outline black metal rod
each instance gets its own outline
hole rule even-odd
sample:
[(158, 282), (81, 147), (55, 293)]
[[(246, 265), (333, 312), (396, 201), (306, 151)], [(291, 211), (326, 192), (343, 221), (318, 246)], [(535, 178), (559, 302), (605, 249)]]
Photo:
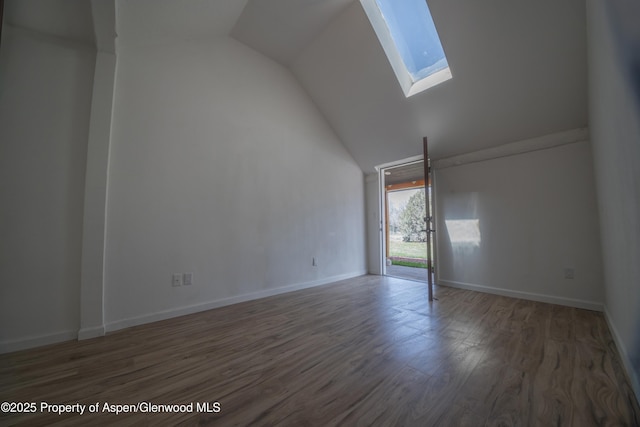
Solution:
[(432, 273), (433, 265), (431, 245), (431, 238), (432, 228), (431, 220), (432, 216), (430, 199), (428, 190), (431, 182), (431, 171), (429, 161), (427, 137), (423, 137), (424, 166), (425, 192), (426, 214), (427, 217), (425, 218), (426, 224), (427, 264), (428, 301), (433, 301), (433, 280)]

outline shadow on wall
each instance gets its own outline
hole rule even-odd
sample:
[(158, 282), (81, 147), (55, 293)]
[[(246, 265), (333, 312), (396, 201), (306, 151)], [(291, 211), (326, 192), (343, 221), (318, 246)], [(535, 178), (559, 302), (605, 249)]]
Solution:
[[(612, 0), (604, 2), (607, 9), (611, 29), (612, 29), (622, 66), (631, 86), (636, 107), (636, 112), (640, 117), (640, 25), (640, 1)], [(630, 353), (628, 356), (636, 377), (636, 394), (640, 393), (640, 347), (640, 335), (636, 335), (635, 341), (629, 349)], [(640, 331), (640, 313), (636, 313), (635, 326), (634, 330)], [(636, 266), (635, 278), (640, 278), (640, 267)], [(640, 299), (635, 306), (640, 307)], [(640, 282), (635, 284), (640, 287)]]
[(609, 17), (616, 41), (623, 64), (628, 76), (635, 95), (635, 101), (640, 109), (640, 27), (637, 22), (640, 22), (640, 2), (636, 1), (620, 0), (612, 0), (605, 3), (608, 8)]

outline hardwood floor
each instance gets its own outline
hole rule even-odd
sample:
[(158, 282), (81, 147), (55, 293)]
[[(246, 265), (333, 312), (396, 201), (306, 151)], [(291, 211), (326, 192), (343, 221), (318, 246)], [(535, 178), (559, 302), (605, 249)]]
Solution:
[[(640, 425), (640, 411), (601, 313), (436, 286), (436, 302), (428, 304), (426, 284), (387, 277), (367, 276), (356, 279), (231, 306), (115, 332), (101, 338), (0, 355), (0, 401), (37, 403), (37, 414), (0, 414), (0, 425), (111, 425), (336, 426), (545, 426)], [(106, 404), (194, 404), (193, 411), (173, 413), (102, 413)], [(40, 402), (87, 405), (84, 415), (39, 412)], [(218, 401), (221, 412), (203, 412), (194, 405), (205, 402), (213, 411)], [(99, 413), (87, 413), (90, 405), (99, 402)]]

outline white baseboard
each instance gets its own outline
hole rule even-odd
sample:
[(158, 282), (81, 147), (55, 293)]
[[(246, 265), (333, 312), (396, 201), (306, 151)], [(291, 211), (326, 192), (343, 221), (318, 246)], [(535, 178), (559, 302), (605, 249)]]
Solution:
[(631, 360), (628, 353), (627, 349), (610, 317), (607, 307), (605, 305), (604, 310), (604, 317), (611, 332), (612, 336), (621, 358), (628, 377), (631, 383), (631, 386), (635, 394), (637, 400), (640, 402), (640, 379), (637, 372), (635, 371)]
[(83, 340), (103, 336), (105, 335), (105, 329), (104, 325), (88, 328), (83, 328), (78, 331), (77, 338), (79, 340)]
[(7, 353), (73, 340), (80, 340), (93, 338), (105, 335), (106, 331), (113, 331), (129, 327), (189, 314), (238, 303), (267, 297), (303, 289), (329, 284), (348, 279), (368, 274), (366, 270), (341, 275), (334, 276), (314, 281), (254, 292), (247, 294), (221, 299), (208, 302), (135, 317), (112, 322), (102, 326), (83, 328), (77, 331), (72, 330), (8, 341), (0, 341), (0, 354)]
[(78, 335), (76, 331), (70, 330), (68, 331), (64, 331), (43, 335), (28, 337), (16, 340), (0, 342), (0, 354), (13, 352), (33, 348), (62, 342), (76, 339)]
[(318, 280), (287, 286), (259, 291), (250, 293), (211, 301), (207, 302), (163, 311), (110, 322), (105, 325), (105, 330), (109, 332), (153, 322), (203, 311), (247, 301), (258, 299), (304, 289), (328, 284), (343, 280), (349, 279), (367, 274), (367, 270), (363, 270), (342, 275), (334, 276)]
[(540, 294), (490, 287), (482, 285), (472, 284), (461, 282), (446, 280), (439, 280), (436, 284), (444, 286), (481, 292), (522, 299), (548, 303), (603, 312), (603, 304), (598, 302), (590, 301)]

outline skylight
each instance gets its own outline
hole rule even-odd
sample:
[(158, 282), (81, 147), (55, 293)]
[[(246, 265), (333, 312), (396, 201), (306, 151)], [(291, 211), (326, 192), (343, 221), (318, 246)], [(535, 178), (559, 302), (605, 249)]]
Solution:
[(426, 0), (360, 0), (402, 87), (407, 97), (427, 89), (451, 78), (451, 73), (430, 12)]

